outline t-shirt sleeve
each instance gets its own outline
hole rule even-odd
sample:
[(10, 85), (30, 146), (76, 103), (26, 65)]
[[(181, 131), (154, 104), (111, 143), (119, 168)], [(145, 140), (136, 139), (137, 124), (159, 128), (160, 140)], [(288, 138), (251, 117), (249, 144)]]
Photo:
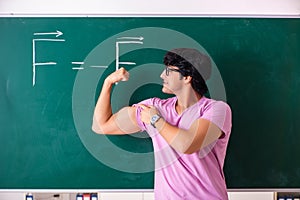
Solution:
[(226, 135), (231, 132), (231, 125), (232, 127), (231, 118), (231, 110), (229, 106), (229, 105), (224, 102), (220, 101), (217, 101), (207, 106), (204, 111), (202, 116), (200, 117), (206, 119), (212, 122), (220, 128), (225, 134)]
[(139, 127), (142, 130), (140, 131), (144, 131), (146, 130), (146, 126), (145, 123), (142, 122), (141, 117), (141, 107), (137, 105), (142, 104), (143, 104), (148, 106), (153, 104), (152, 101), (152, 99), (148, 99), (143, 101), (142, 101), (136, 104), (131, 105), (134, 107), (136, 107), (136, 117), (137, 123)]

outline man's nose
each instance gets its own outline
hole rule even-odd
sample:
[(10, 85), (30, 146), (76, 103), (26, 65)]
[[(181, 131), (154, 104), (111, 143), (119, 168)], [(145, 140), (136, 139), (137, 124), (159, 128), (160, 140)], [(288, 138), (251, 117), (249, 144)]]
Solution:
[(165, 69), (164, 69), (161, 74), (160, 77), (161, 78), (163, 79), (165, 76)]

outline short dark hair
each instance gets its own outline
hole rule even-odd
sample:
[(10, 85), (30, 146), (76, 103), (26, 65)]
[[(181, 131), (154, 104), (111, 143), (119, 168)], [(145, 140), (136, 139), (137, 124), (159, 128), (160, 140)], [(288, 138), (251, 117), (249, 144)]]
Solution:
[(192, 81), (191, 83), (192, 87), (196, 92), (202, 96), (209, 91), (205, 81), (209, 79), (211, 71), (211, 60), (209, 56), (203, 53), (202, 53), (195, 49), (187, 48), (177, 48), (167, 52), (164, 58), (164, 64), (167, 66), (174, 66), (178, 67), (180, 72), (182, 76), (190, 76), (192, 77)]

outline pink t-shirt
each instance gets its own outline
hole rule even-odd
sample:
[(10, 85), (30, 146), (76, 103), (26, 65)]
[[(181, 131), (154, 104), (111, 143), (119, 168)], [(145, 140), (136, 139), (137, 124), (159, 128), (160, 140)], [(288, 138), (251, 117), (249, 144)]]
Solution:
[(144, 124), (140, 119), (140, 107), (137, 107), (137, 111), (136, 115), (138, 123), (141, 129), (147, 131), (152, 139), (154, 149), (155, 163), (155, 183), (154, 187), (155, 199), (160, 200), (182, 200), (186, 199), (191, 200), (213, 200), (217, 199), (224, 200), (228, 199), (224, 174), (223, 169), (227, 146), (229, 140), (231, 129), (231, 111), (229, 106), (224, 102), (218, 101), (203, 97), (195, 104), (187, 109), (180, 115), (175, 111), (175, 105), (177, 101), (176, 96), (168, 99), (151, 98), (141, 102), (142, 104), (155, 106), (166, 121), (171, 124), (183, 129), (188, 129), (195, 120), (201, 118), (207, 119), (217, 125), (224, 133), (218, 140), (210, 144), (198, 151), (192, 154), (183, 154), (178, 152), (168, 145), (164, 138), (159, 134), (157, 130), (150, 125)]

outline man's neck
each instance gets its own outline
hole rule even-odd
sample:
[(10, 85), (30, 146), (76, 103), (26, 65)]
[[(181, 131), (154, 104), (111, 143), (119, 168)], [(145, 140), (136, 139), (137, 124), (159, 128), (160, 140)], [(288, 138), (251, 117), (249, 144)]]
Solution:
[(177, 96), (176, 109), (177, 113), (180, 114), (186, 109), (191, 106), (198, 102), (202, 97), (202, 96), (193, 90), (189, 90), (179, 95), (175, 95)]

